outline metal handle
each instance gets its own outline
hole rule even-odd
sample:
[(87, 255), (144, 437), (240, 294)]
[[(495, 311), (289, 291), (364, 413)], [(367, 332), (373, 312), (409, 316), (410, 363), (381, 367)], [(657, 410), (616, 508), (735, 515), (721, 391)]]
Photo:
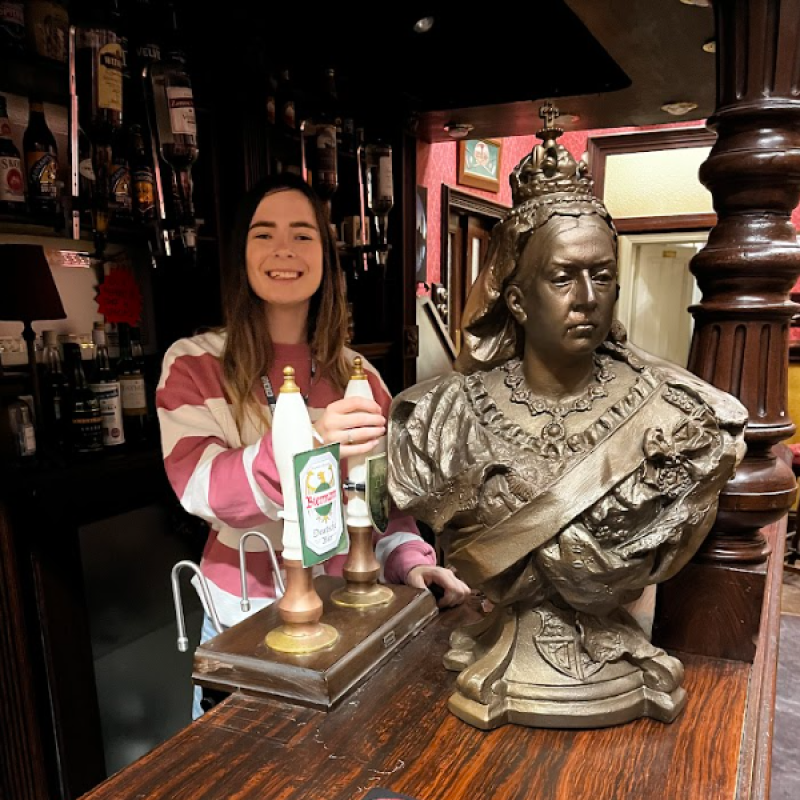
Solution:
[(186, 635), (185, 622), (179, 579), (180, 571), (184, 568), (189, 568), (194, 572), (198, 580), (198, 586), (196, 590), (201, 598), (211, 618), (213, 626), (218, 634), (223, 632), (223, 628), (218, 617), (208, 586), (207, 582), (198, 565), (188, 560), (184, 560), (175, 564), (171, 572), (171, 581), (178, 633), (177, 645), (179, 652), (186, 652), (188, 648), (188, 639)]
[(247, 591), (247, 577), (245, 544), (247, 539), (252, 536), (259, 538), (266, 546), (269, 553), (272, 564), (274, 581), (277, 593), (281, 596), (285, 593), (285, 588), (275, 552), (272, 544), (268, 537), (263, 533), (258, 531), (249, 531), (242, 536), (240, 540), (239, 547), (240, 569), (242, 597), (240, 605), (243, 612), (249, 612), (251, 607)]

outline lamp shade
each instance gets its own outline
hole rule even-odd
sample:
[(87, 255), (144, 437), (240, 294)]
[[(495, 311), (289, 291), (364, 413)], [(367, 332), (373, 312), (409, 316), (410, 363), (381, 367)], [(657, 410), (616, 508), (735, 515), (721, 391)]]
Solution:
[(66, 319), (66, 314), (43, 249), (40, 245), (24, 244), (0, 244), (0, 320), (30, 322), (38, 320)]

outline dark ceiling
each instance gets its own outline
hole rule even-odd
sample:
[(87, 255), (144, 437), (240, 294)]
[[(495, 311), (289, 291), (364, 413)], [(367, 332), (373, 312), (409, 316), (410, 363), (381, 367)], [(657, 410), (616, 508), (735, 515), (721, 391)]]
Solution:
[[(211, 24), (199, 14), (190, 15), (195, 34), (235, 59), (244, 53), (263, 70), (288, 64), (300, 86), (317, 80), (321, 67), (336, 66), (341, 98), (356, 108), (419, 116), (418, 135), (432, 142), (449, 138), (443, 126), (454, 121), (474, 125), (470, 137), (528, 135), (541, 127), (537, 112), (542, 98), (557, 99), (566, 129), (656, 124), (676, 120), (659, 108), (665, 103), (679, 101), (697, 102), (698, 108), (681, 119), (701, 119), (712, 113), (714, 102), (714, 56), (703, 51), (702, 44), (713, 36), (713, 15), (710, 8), (687, 5), (677, 0), (535, 0), (524, 5), (419, 2), (306, 4), (302, 3), (244, 3), (231, 0), (224, 15), (214, 15)], [(414, 33), (414, 21), (430, 15), (436, 20), (429, 34)]]

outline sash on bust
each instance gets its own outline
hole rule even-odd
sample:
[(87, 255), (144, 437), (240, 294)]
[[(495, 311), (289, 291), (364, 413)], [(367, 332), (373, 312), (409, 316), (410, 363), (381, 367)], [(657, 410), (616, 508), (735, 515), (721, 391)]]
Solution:
[(553, 538), (574, 519), (604, 497), (618, 484), (642, 465), (646, 457), (642, 446), (647, 431), (659, 428), (670, 433), (687, 417), (686, 412), (663, 399), (662, 392), (667, 383), (660, 379), (637, 408), (624, 419), (587, 453), (574, 460), (568, 469), (523, 507), (489, 529), (467, 533), (450, 532), (449, 559), (462, 579), (475, 586), (501, 573)]

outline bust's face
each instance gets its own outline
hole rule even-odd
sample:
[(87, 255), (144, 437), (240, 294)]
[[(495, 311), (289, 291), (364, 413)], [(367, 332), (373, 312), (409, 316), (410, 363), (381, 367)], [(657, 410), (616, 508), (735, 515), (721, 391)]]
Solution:
[(523, 250), (516, 273), (517, 285), (506, 290), (506, 298), (512, 312), (525, 329), (525, 348), (533, 347), (542, 360), (562, 360), (589, 355), (605, 340), (611, 326), (617, 294), (617, 264), (611, 231), (600, 218), (592, 215), (577, 217), (554, 217), (530, 237)]

